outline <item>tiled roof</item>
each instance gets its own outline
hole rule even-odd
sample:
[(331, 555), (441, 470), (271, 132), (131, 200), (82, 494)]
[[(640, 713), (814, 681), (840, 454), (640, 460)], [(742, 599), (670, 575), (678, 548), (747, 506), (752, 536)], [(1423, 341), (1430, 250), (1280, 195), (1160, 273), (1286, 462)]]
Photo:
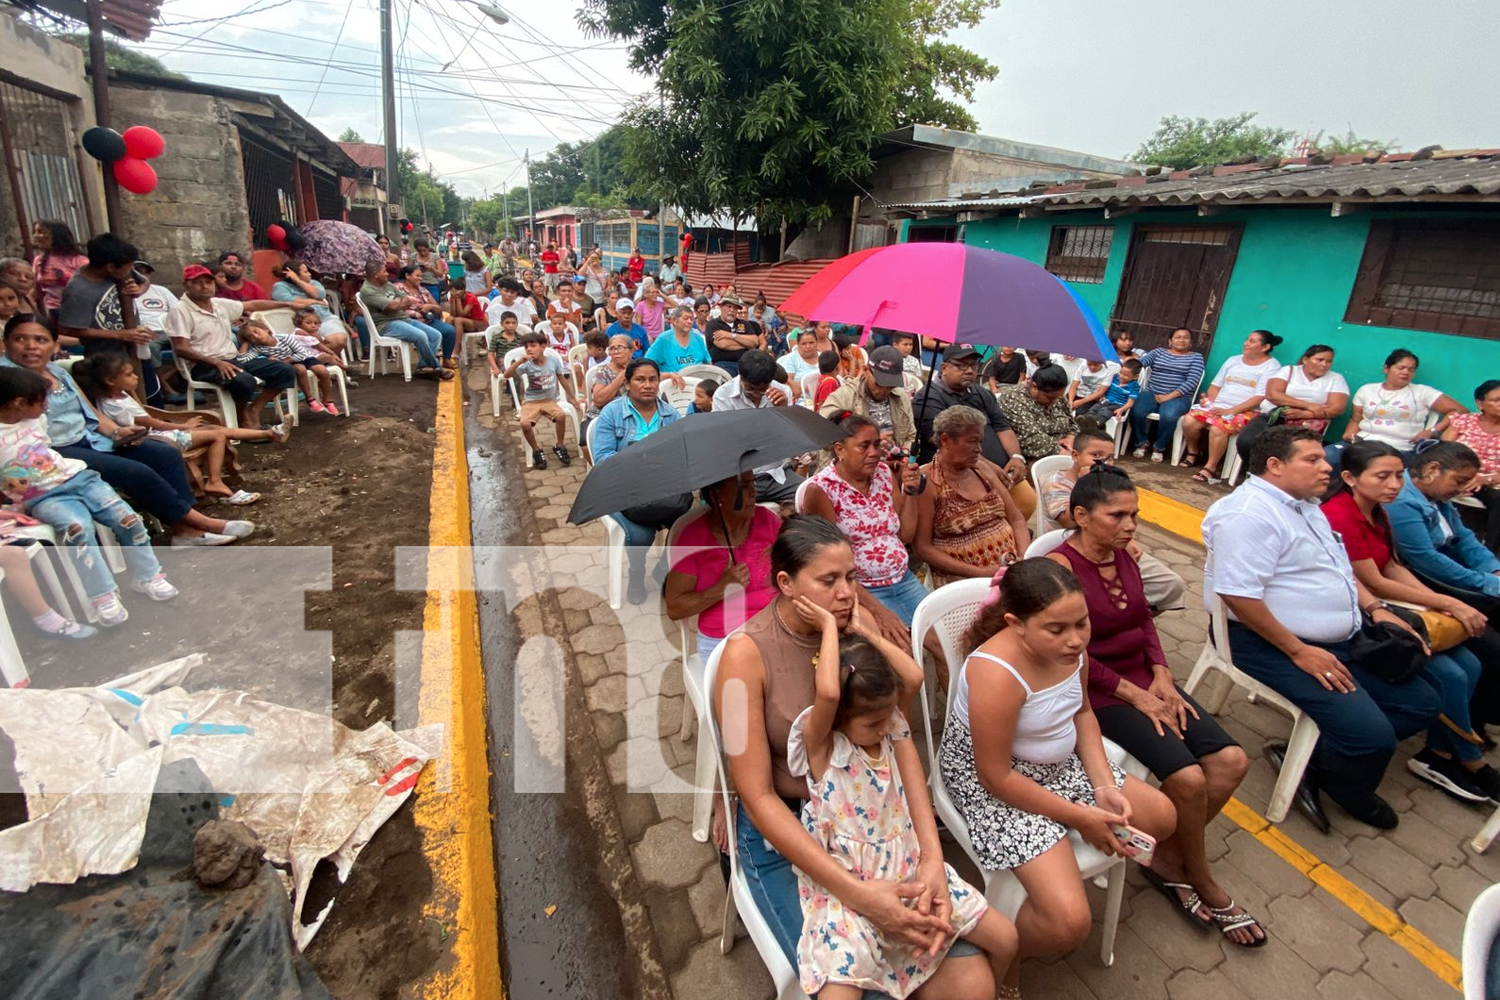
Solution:
[(1113, 207), (1248, 203), (1274, 201), (1335, 201), (1343, 199), (1389, 202), (1421, 200), (1500, 201), (1500, 149), (1391, 153), (1371, 162), (1360, 156), (1287, 158), (1111, 179), (1036, 186), (1017, 192), (990, 192), (928, 202), (885, 206), (896, 210), (932, 212), (1016, 208), (1034, 204)]
[(341, 141), (336, 144), (357, 164), (362, 168), (369, 169), (385, 169), (385, 145), (362, 142), (347, 142)]

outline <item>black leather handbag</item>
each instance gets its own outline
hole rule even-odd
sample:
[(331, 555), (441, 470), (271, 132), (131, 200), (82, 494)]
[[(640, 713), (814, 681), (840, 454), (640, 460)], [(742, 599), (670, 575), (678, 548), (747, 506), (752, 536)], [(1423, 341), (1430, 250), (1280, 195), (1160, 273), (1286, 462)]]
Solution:
[(1349, 641), (1351, 662), (1388, 683), (1399, 684), (1411, 679), (1428, 663), (1429, 655), (1425, 646), (1426, 629), (1420, 617), (1402, 608), (1386, 608), (1411, 626), (1422, 639), (1392, 623), (1374, 621), (1368, 616), (1364, 616), (1364, 624)]

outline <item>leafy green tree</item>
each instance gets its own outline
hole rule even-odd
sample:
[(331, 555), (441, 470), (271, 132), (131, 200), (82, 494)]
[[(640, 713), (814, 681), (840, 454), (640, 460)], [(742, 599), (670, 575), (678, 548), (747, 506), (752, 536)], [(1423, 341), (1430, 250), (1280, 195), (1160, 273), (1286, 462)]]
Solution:
[(1212, 120), (1175, 116), (1164, 116), (1155, 132), (1130, 158), (1139, 163), (1159, 165), (1171, 169), (1187, 169), (1203, 165), (1215, 165), (1251, 157), (1283, 155), (1289, 143), (1296, 135), (1296, 131), (1253, 124), (1256, 113), (1246, 112), (1231, 117)]
[(439, 180), (429, 169), (419, 169), (417, 152), (404, 148), (398, 155), (397, 166), (400, 201), (410, 219), (435, 228), (445, 223), (458, 223), (462, 217), (465, 202), (448, 183)]
[(337, 141), (342, 142), (363, 142), (362, 136), (352, 127), (347, 127), (340, 135)]
[(1397, 140), (1387, 141), (1357, 136), (1351, 128), (1343, 136), (1333, 135), (1326, 135), (1321, 130), (1309, 140), (1309, 145), (1321, 153), (1328, 156), (1381, 153), (1397, 151), (1399, 144)]
[(976, 24), (999, 0), (707, 0), (694, 4), (665, 4), (658, 0), (586, 0), (578, 20), (586, 32), (629, 40), (633, 69), (658, 75), (664, 106), (648, 100), (628, 110), (623, 121), (624, 154), (616, 159), (628, 179), (627, 196), (667, 201), (691, 214), (729, 213), (808, 223), (823, 222), (873, 169), (870, 152), (879, 136), (904, 122), (917, 120), (972, 129), (973, 117), (941, 93), (948, 90), (967, 100), (978, 82), (995, 76), (993, 65), (940, 37), (947, 31)]
[[(169, 79), (182, 80), (189, 79), (185, 75), (171, 71), (160, 60), (129, 48), (110, 38), (104, 40), (106, 64), (109, 69), (124, 72), (132, 72)], [(86, 68), (90, 65), (88, 34), (83, 33), (71, 33), (61, 37), (84, 51)]]

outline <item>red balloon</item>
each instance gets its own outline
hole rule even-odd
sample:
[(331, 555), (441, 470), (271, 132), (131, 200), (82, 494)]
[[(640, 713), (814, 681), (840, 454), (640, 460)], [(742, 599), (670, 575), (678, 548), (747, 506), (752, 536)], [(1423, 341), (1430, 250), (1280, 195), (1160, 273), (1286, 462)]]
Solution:
[(126, 130), (122, 135), (125, 143), (126, 155), (143, 160), (148, 160), (161, 155), (165, 148), (164, 139), (156, 130), (146, 126), (135, 126)]
[(282, 226), (275, 224), (268, 226), (266, 232), (267, 238), (274, 249), (285, 251), (286, 247), (286, 231)]
[(157, 175), (151, 165), (141, 159), (128, 156), (115, 162), (112, 167), (115, 178), (121, 187), (130, 192), (143, 195), (152, 192), (157, 184)]

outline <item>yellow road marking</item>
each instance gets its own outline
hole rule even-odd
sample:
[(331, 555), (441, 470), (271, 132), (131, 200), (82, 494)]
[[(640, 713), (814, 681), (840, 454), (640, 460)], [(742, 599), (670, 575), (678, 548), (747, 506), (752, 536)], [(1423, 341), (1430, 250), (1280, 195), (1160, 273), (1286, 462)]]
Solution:
[(472, 543), (461, 382), (457, 379), (439, 385), (435, 432), (419, 710), (420, 724), (442, 723), (448, 754), (423, 772), (415, 792), (415, 816), (435, 884), (425, 914), (442, 925), (444, 937), (452, 936), (452, 961), (421, 986), (424, 1000), (505, 1000), (500, 968), (496, 873), (493, 854), (486, 745), (485, 689), (479, 652), (478, 618), (472, 560), (465, 556)]
[[(1462, 991), (1462, 967), (1458, 960), (1373, 897), (1313, 854), (1240, 800), (1232, 798), (1224, 807), (1222, 814), (1250, 834), (1271, 851), (1409, 953), (1453, 989)], [(1201, 525), (1205, 513), (1187, 504), (1148, 490), (1139, 489), (1141, 517), (1181, 537), (1202, 544)]]

